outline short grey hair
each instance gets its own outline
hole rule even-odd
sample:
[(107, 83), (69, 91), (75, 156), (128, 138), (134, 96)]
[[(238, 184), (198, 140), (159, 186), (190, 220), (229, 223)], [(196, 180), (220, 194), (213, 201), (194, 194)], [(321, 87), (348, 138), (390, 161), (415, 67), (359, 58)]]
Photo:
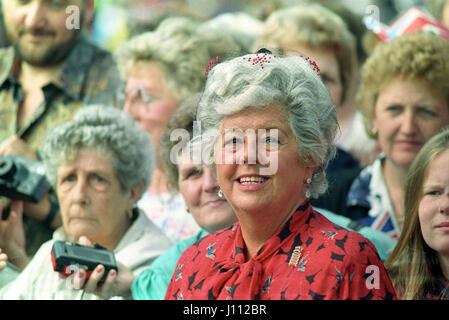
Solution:
[(316, 197), (325, 192), (328, 186), (325, 174), (325, 170), (330, 160), (335, 156), (336, 148), (333, 142), (338, 128), (336, 112), (326, 88), (317, 73), (306, 60), (299, 56), (280, 56), (266, 55), (271, 62), (261, 66), (248, 61), (257, 56), (254, 54), (236, 58), (219, 64), (210, 71), (204, 92), (198, 105), (197, 118), (201, 125), (201, 131), (207, 135), (208, 130), (220, 129), (225, 116), (234, 114), (248, 107), (265, 107), (272, 104), (279, 104), (281, 108), (285, 108), (290, 127), (298, 143), (300, 159), (306, 164), (311, 164), (316, 167), (310, 188), (311, 196)]
[(288, 49), (296, 44), (301, 44), (313, 48), (331, 48), (337, 60), (343, 89), (342, 101), (347, 98), (348, 92), (354, 77), (357, 59), (356, 44), (356, 40), (344, 21), (339, 15), (321, 5), (313, 3), (301, 3), (294, 6), (284, 8), (273, 13), (267, 18), (260, 36), (255, 43), (257, 48), (262, 46), (273, 47)]
[(240, 46), (231, 36), (229, 32), (222, 31), (213, 33), (202, 28), (199, 22), (187, 17), (170, 17), (161, 22), (156, 30), (138, 35), (119, 46), (115, 53), (115, 57), (122, 77), (126, 80), (137, 64), (152, 62), (162, 68), (167, 86), (171, 89), (177, 100), (180, 103), (192, 94), (203, 90), (205, 81), (205, 71), (210, 60), (218, 55), (222, 55), (227, 50), (234, 51), (240, 51)]
[(222, 41), (223, 35), (230, 36), (235, 44), (237, 44), (242, 54), (246, 54), (252, 52), (253, 50), (254, 43), (261, 32), (263, 27), (263, 22), (243, 12), (227, 12), (216, 16), (215, 17), (204, 22), (199, 28), (202, 32), (210, 34), (216, 37), (220, 37), (220, 39), (216, 39), (216, 43), (220, 44), (224, 47), (221, 53), (229, 52), (236, 49), (229, 46), (229, 41)]
[(149, 133), (139, 129), (138, 125), (130, 115), (116, 108), (99, 105), (90, 105), (81, 108), (72, 120), (63, 123), (52, 129), (46, 137), (41, 153), (46, 169), (47, 178), (56, 191), (57, 183), (57, 171), (60, 164), (73, 161), (80, 150), (89, 149), (97, 150), (106, 156), (111, 158), (116, 176), (121, 185), (122, 191), (126, 192), (139, 183), (143, 183), (145, 191), (148, 187), (155, 165), (155, 149)]

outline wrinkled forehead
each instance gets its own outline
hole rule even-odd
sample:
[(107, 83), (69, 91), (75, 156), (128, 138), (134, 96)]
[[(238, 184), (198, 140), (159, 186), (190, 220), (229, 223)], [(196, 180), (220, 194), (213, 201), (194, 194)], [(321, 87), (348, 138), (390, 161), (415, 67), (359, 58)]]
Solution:
[(222, 132), (227, 129), (237, 129), (246, 130), (251, 129), (255, 130), (260, 129), (267, 129), (278, 128), (287, 130), (289, 127), (288, 114), (284, 106), (278, 103), (273, 103), (266, 106), (260, 106), (256, 107), (252, 106), (245, 107), (241, 110), (232, 114), (223, 116), (221, 130)]

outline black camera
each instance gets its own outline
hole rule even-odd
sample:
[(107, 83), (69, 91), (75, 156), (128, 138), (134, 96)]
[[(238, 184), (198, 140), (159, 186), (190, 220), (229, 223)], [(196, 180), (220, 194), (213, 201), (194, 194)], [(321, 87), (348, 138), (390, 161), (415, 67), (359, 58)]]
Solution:
[(16, 200), (21, 200), (35, 203), (39, 203), (44, 196), (50, 189), (51, 187), (45, 176), (45, 166), (39, 161), (30, 159), (14, 155), (0, 156), (0, 196), (7, 197)]
[(66, 276), (73, 274), (78, 267), (87, 271), (87, 280), (97, 265), (102, 264), (105, 268), (104, 274), (100, 282), (103, 282), (106, 278), (110, 270), (114, 270), (118, 273), (118, 269), (114, 253), (98, 245), (94, 248), (69, 242), (59, 241), (55, 241), (52, 248), (51, 258), (54, 271), (58, 272)]

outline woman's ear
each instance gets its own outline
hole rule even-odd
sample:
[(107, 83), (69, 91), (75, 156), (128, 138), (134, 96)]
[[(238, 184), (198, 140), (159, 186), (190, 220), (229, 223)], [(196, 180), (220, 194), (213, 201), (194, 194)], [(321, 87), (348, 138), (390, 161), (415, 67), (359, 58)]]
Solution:
[(131, 210), (144, 192), (144, 185), (142, 182), (137, 184), (129, 190), (129, 201), (128, 205), (130, 211)]

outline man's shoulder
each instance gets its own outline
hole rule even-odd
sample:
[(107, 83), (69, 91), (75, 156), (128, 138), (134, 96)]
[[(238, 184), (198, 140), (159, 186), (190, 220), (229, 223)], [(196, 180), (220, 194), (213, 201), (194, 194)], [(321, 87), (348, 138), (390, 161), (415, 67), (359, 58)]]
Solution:
[(0, 81), (3, 82), (3, 81), (7, 76), (10, 72), (13, 64), (15, 55), (13, 46), (10, 46), (6, 47), (0, 48)]
[(123, 81), (120, 76), (118, 68), (113, 56), (110, 52), (95, 45), (85, 40), (81, 40), (70, 57), (68, 63), (67, 68), (64, 69), (67, 76), (76, 79), (80, 79), (77, 77), (84, 77), (84, 82), (79, 84), (87, 89), (83, 95), (83, 104), (107, 104), (111, 105), (117, 92), (123, 88)]
[(113, 56), (111, 52), (98, 46), (98, 45), (92, 43), (92, 42), (84, 40), (81, 44), (84, 48), (88, 48), (93, 54), (93, 60), (96, 62), (104, 64), (111, 64), (116, 65)]
[(83, 69), (83, 72), (89, 72), (93, 69), (100, 69), (103, 71), (102, 74), (109, 69), (113, 70), (114, 72), (118, 72), (117, 65), (111, 52), (100, 47), (96, 45), (85, 39), (81, 39), (77, 45), (73, 49), (72, 53), (68, 57), (65, 63), (69, 65), (69, 67), (77, 67)]

